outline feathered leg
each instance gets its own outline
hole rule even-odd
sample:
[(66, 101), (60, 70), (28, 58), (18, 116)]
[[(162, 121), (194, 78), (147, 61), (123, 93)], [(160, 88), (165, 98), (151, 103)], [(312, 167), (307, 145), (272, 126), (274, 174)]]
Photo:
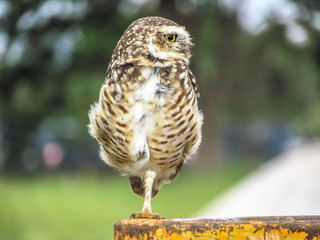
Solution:
[(141, 218), (154, 219), (160, 219), (160, 215), (156, 213), (152, 213), (151, 206), (152, 192), (152, 188), (156, 175), (157, 174), (153, 171), (148, 170), (144, 175), (143, 183), (144, 191), (144, 197), (145, 199), (142, 211), (141, 213), (136, 213), (132, 214), (131, 218), (137, 219)]
[(151, 206), (151, 200), (152, 188), (154, 180), (156, 176), (156, 173), (153, 171), (147, 171), (144, 176), (144, 180), (143, 184), (145, 193), (145, 199), (142, 211), (144, 213), (152, 213)]

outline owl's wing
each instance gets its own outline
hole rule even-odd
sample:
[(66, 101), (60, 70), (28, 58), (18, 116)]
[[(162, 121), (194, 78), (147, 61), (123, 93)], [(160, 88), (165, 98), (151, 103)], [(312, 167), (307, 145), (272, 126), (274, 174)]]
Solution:
[(194, 76), (190, 69), (188, 71), (188, 75), (189, 81), (190, 81), (193, 88), (195, 92), (197, 97), (200, 97), (200, 94), (198, 85)]

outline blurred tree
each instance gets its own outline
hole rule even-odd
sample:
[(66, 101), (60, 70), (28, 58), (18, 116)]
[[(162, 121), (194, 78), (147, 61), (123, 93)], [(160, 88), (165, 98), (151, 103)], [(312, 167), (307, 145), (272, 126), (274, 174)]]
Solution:
[[(253, 34), (240, 27), (240, 17), (245, 14), (242, 7), (249, 1), (238, 2), (230, 0), (234, 5), (228, 8), (222, 6), (220, 2), (205, 1), (197, 2), (189, 1), (175, 1), (177, 11), (170, 10), (171, 18), (179, 18), (182, 23), (187, 25), (195, 41), (194, 57), (192, 61), (192, 67), (200, 84), (201, 95), (200, 102), (205, 115), (203, 143), (201, 149), (201, 164), (206, 168), (210, 165), (215, 165), (224, 159), (222, 142), (224, 131), (235, 124), (247, 126), (257, 121), (274, 124), (283, 123), (287, 125), (293, 125), (301, 133), (308, 131), (314, 135), (319, 134), (319, 65), (314, 49), (320, 47), (315, 40), (320, 33), (311, 28), (313, 17), (317, 13), (314, 8), (307, 11), (302, 6), (304, 1), (296, 3), (296, 23), (288, 18), (281, 21), (281, 17), (271, 19), (273, 11), (267, 21), (268, 27), (258, 34)], [(299, 26), (300, 23), (307, 26), (306, 31), (310, 34), (308, 41), (302, 44), (294, 43), (300, 36), (296, 31), (293, 39), (287, 39), (288, 32), (293, 27)], [(181, 17), (178, 10), (189, 8)], [(242, 135), (239, 141), (245, 142), (247, 135)], [(287, 7), (291, 7), (292, 2), (286, 1)], [(185, 7), (187, 2), (189, 6)]]
[[(147, 0), (143, 1), (125, 0), (94, 1), (48, 0), (23, 0), (19, 2), (1, 0), (0, 5), (0, 137), (2, 162), (4, 171), (22, 169), (21, 154), (32, 139), (40, 124), (46, 116), (58, 117), (71, 116), (77, 119), (82, 125), (83, 137), (87, 136), (86, 129), (88, 108), (98, 97), (99, 91), (109, 59), (116, 44), (126, 27), (136, 18), (148, 15), (158, 15), (172, 19), (187, 28), (195, 42), (191, 67), (199, 83), (201, 93), (200, 104), (205, 116), (203, 136), (199, 164), (206, 167), (216, 165), (223, 159), (223, 134), (234, 125), (249, 126), (258, 121), (267, 122), (280, 122), (294, 126), (301, 133), (320, 135), (320, 83), (319, 78), (320, 55), (319, 38), (320, 14), (315, 9), (318, 5), (315, 0), (312, 6), (309, 1), (284, 1), (294, 5), (297, 10), (296, 18), (287, 22), (272, 12), (264, 21), (262, 31), (250, 32), (243, 24), (244, 6), (251, 1), (239, 1)], [(297, 42), (298, 35), (291, 34), (298, 29), (308, 37), (304, 43)], [(246, 135), (241, 135), (239, 142), (246, 142)]]
[[(5, 45), (5, 51), (1, 54), (0, 69), (1, 73), (0, 90), (1, 103), (0, 108), (3, 145), (2, 147), (3, 153), (4, 170), (22, 170), (21, 153), (31, 140), (34, 133), (42, 119), (55, 111), (63, 109), (66, 104), (66, 100), (69, 93), (67, 87), (66, 79), (72, 71), (77, 71), (77, 67), (73, 68), (71, 64), (75, 49), (83, 36), (80, 24), (89, 19), (91, 24), (96, 24), (95, 28), (100, 27), (101, 23), (116, 19), (117, 12), (113, 9), (117, 7), (117, 1), (93, 1), (89, 3), (85, 1), (57, 1), (53, 0), (41, 1), (1, 1), (2, 12), (0, 24), (0, 34)], [(99, 55), (91, 56), (90, 61)], [(81, 100), (81, 95), (75, 97)], [(74, 81), (73, 85), (78, 84)]]

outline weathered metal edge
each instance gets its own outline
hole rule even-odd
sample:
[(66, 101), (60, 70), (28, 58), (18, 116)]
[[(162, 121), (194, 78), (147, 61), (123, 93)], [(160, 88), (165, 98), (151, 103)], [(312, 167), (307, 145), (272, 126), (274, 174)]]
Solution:
[(186, 218), (157, 220), (145, 219), (123, 220), (116, 222), (114, 226), (115, 234), (115, 239), (126, 239), (130, 240), (141, 239), (230, 239), (230, 237), (236, 239), (304, 239), (311, 240), (320, 239), (320, 216), (272, 216), (270, 217), (250, 217), (228, 218)]

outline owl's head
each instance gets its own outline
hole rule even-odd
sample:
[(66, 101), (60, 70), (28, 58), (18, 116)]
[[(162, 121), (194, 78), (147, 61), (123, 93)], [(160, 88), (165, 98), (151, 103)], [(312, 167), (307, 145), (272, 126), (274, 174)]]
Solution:
[(178, 25), (170, 25), (172, 26), (163, 25), (157, 29), (150, 37), (148, 47), (149, 52), (152, 56), (161, 60), (165, 60), (180, 59), (189, 60), (190, 56), (190, 48), (192, 47), (192, 43), (189, 34), (185, 29), (185, 28)]
[(192, 43), (189, 34), (183, 26), (180, 26), (176, 23), (170, 20), (160, 17), (147, 17), (136, 20), (132, 23), (125, 32), (119, 42), (115, 52), (115, 56), (123, 61), (125, 58), (127, 62), (134, 59), (146, 60), (151, 62), (156, 66), (165, 66), (174, 61), (185, 61), (188, 65), (191, 54), (190, 51), (193, 44)]

